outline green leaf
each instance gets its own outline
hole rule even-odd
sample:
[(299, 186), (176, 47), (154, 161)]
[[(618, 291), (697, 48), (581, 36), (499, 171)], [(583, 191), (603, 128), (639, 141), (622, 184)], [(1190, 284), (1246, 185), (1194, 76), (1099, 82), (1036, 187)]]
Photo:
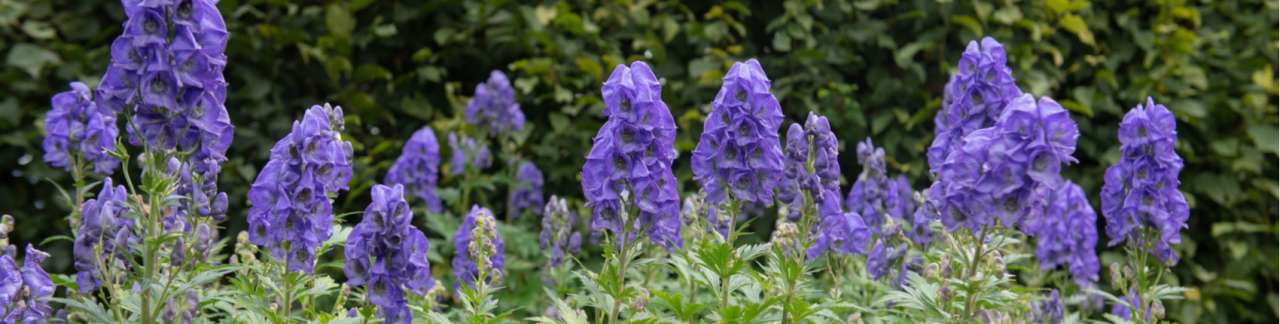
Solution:
[(332, 4), (326, 7), (325, 14), (325, 24), (331, 34), (341, 38), (349, 38), (354, 30), (356, 22), (355, 19), (346, 8), (338, 4)]
[(23, 70), (33, 77), (39, 77), (44, 66), (61, 63), (60, 57), (55, 53), (33, 44), (21, 43), (14, 46), (9, 52), (6, 61), (7, 66), (15, 67)]
[(1084, 43), (1090, 45), (1095, 45), (1094, 35), (1090, 31), (1084, 20), (1080, 16), (1073, 14), (1069, 14), (1062, 17), (1059, 21), (1059, 26), (1072, 32)]
[(1260, 151), (1268, 153), (1277, 153), (1278, 146), (1280, 146), (1280, 140), (1278, 140), (1280, 133), (1274, 124), (1269, 125), (1262, 123), (1253, 123), (1248, 128), (1248, 133)]
[(779, 51), (784, 52), (788, 52), (791, 48), (791, 38), (787, 33), (783, 32), (775, 32), (773, 39), (773, 47)]

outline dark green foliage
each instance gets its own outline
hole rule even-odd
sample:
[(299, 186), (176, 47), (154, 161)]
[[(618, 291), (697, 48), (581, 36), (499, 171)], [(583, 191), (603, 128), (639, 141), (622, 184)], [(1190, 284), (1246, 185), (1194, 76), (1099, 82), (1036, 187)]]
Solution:
[[(759, 57), (789, 118), (798, 121), (810, 109), (827, 115), (846, 147), (869, 135), (886, 148), (891, 173), (907, 173), (918, 189), (928, 184), (924, 152), (932, 137), (932, 119), (941, 102), (942, 89), (966, 42), (989, 34), (1005, 44), (1019, 84), (1026, 92), (1053, 97), (1070, 110), (1081, 128), (1077, 164), (1068, 168), (1067, 176), (1084, 187), (1095, 203), (1104, 169), (1118, 158), (1117, 125), (1123, 113), (1151, 95), (1174, 111), (1179, 123), (1178, 151), (1186, 160), (1182, 187), (1194, 209), (1179, 251), (1185, 260), (1175, 268), (1179, 283), (1192, 289), (1188, 300), (1170, 307), (1173, 319), (1215, 322), (1275, 322), (1277, 315), (1277, 183), (1277, 1), (1104, 1), (1054, 0), (1012, 4), (1005, 1), (777, 1), (712, 3), (677, 1), (569, 1), (534, 5), (503, 1), (349, 1), (222, 0), (219, 5), (232, 32), (226, 76), (231, 85), (227, 104), (237, 133), (219, 186), (233, 198), (227, 234), (243, 229), (244, 195), (272, 145), (307, 106), (327, 101), (345, 107), (357, 158), (352, 191), (338, 199), (337, 212), (360, 211), (368, 200), (367, 189), (382, 177), (411, 133), (429, 122), (438, 129), (457, 127), (466, 98), (492, 68), (508, 71), (532, 128), (521, 153), (545, 170), (548, 194), (579, 197), (578, 173), (591, 138), (602, 121), (599, 87), (615, 64), (646, 59), (664, 81), (664, 94), (680, 128), (677, 146), (687, 157), (700, 133), (702, 116), (732, 61)], [(21, 243), (70, 232), (62, 218), (70, 209), (59, 197), (57, 186), (69, 187), (69, 176), (41, 162), (42, 121), (52, 95), (78, 79), (94, 85), (108, 62), (110, 41), (121, 31), (122, 9), (113, 1), (0, 1), (0, 170), (0, 212), (14, 214), (22, 225), (14, 235)], [(44, 248), (55, 255), (50, 271), (66, 273), (70, 269), (69, 244), (57, 241)], [(494, 211), (505, 198), (504, 187), (480, 189)], [(847, 179), (859, 171), (850, 149), (841, 160)], [(501, 294), (532, 299), (543, 297), (543, 291), (522, 289)], [(688, 159), (677, 159), (677, 177), (689, 179)], [(1103, 265), (1123, 256), (1118, 249), (1107, 249)]]

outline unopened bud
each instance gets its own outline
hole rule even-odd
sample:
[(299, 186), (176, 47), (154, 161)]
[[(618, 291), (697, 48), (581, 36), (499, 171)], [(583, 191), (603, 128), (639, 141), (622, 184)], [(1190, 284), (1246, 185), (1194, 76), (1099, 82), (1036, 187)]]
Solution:
[(1109, 266), (1109, 270), (1110, 280), (1112, 287), (1122, 287), (1123, 285), (1122, 283), (1124, 278), (1122, 277), (1121, 268), (1119, 263), (1111, 263)]
[(1155, 319), (1161, 319), (1165, 317), (1165, 310), (1164, 306), (1161, 301), (1158, 299), (1153, 301), (1150, 308), (1151, 314)]
[(864, 322), (861, 316), (861, 313), (855, 311), (848, 316), (846, 320), (846, 323), (853, 324), (860, 324), (864, 323)]
[(1125, 266), (1123, 270), (1123, 274), (1126, 279), (1136, 280), (1133, 268), (1129, 266)]

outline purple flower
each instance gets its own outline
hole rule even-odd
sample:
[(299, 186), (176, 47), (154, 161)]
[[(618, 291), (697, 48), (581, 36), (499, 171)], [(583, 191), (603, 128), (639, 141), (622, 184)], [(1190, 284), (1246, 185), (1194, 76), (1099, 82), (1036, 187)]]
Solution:
[[(489, 275), (484, 278), (485, 282), (496, 276), (501, 276), (505, 263), (505, 246), (502, 238), (497, 230), (495, 218), (489, 209), (477, 206), (473, 206), (454, 236), (455, 252), (451, 263), (454, 275), (469, 286), (479, 277), (482, 269)], [(483, 264), (476, 264), (481, 260)]]
[(778, 186), (778, 200), (788, 205), (788, 218), (793, 221), (798, 220), (803, 206), (805, 192), (811, 197), (819, 197), (822, 191), (839, 192), (840, 165), (838, 159), (838, 140), (832, 132), (826, 117), (810, 112), (803, 127), (794, 123), (788, 128), (786, 157), (784, 161), (784, 174)]
[(391, 187), (379, 184), (371, 188), (372, 202), (365, 210), (363, 219), (352, 231), (346, 242), (344, 271), (348, 279), (348, 284), (354, 286), (364, 285), (370, 302), (378, 306), (382, 312), (387, 323), (412, 323), (412, 317), (404, 293), (408, 291), (421, 296), (435, 285), (426, 255), (429, 244), (424, 234), (412, 225), (413, 212), (404, 198), (404, 187), (398, 184)]
[(188, 157), (183, 173), (190, 173), (183, 178), (177, 195), (187, 198), (180, 213), (212, 217), (221, 220), (225, 213), (226, 195), (216, 190), (217, 177), (232, 139), (234, 129), (224, 104), (227, 84), (223, 76), (226, 58), (224, 52), (228, 35), (225, 23), (212, 0), (184, 0), (180, 1), (146, 1), (125, 3), (126, 20), (124, 33), (116, 38), (111, 47), (111, 63), (103, 77), (96, 100), (99, 107), (114, 112), (130, 109), (132, 117), (129, 123), (130, 143), (158, 150), (176, 150)]
[[(909, 262), (905, 262), (901, 259), (905, 256), (907, 246), (903, 243), (896, 246), (889, 246), (885, 238), (880, 238), (876, 243), (867, 257), (867, 270), (872, 279), (878, 279), (889, 275), (891, 268), (894, 263), (901, 263), (900, 275), (906, 272), (906, 267)], [(902, 279), (894, 278), (895, 282)], [(899, 284), (895, 283), (895, 286)]]
[(87, 201), (82, 205), (80, 222), (73, 247), (74, 263), (77, 270), (76, 280), (81, 292), (90, 292), (100, 286), (106, 275), (102, 270), (127, 270), (131, 264), (130, 246), (134, 243), (133, 220), (127, 214), (129, 210), (124, 186), (114, 186), (110, 177), (103, 179), (102, 188), (96, 197)]
[(1096, 224), (1097, 216), (1080, 187), (1069, 181), (1063, 181), (1061, 186), (1048, 198), (1050, 202), (1043, 216), (1039, 218), (1033, 227), (1038, 231), (1033, 234), (1037, 241), (1037, 255), (1042, 269), (1048, 270), (1060, 265), (1067, 265), (1078, 285), (1082, 287), (1090, 286), (1098, 280), (1099, 262), (1094, 249), (1097, 241)]
[(542, 189), (544, 181), (542, 173), (532, 162), (526, 161), (522, 161), (518, 168), (515, 181), (510, 192), (507, 206), (508, 210), (507, 217), (514, 219), (518, 217), (526, 210), (531, 212), (536, 215), (540, 215), (544, 206), (544, 199), (542, 195)]
[(992, 126), (1004, 111), (1007, 104), (1022, 94), (1016, 84), (1006, 61), (1006, 54), (1002, 44), (989, 37), (984, 37), (981, 42), (971, 41), (962, 55), (956, 71), (945, 87), (942, 108), (935, 117), (935, 137), (927, 152), (927, 156), (931, 173), (940, 174), (945, 163), (951, 154), (963, 145), (963, 138), (976, 130)]
[(605, 105), (604, 113), (608, 119), (593, 139), (593, 144), (582, 170), (582, 188), (589, 205), (593, 210), (592, 230), (596, 234), (608, 229), (620, 238), (626, 217), (637, 217), (626, 233), (629, 240), (637, 232), (644, 231), (653, 242), (669, 250), (682, 245), (680, 233), (682, 224), (679, 214), (680, 203), (672, 167), (676, 154), (674, 146), (676, 127), (672, 116), (661, 98), (661, 85), (647, 64), (638, 61), (629, 66), (619, 64), (601, 89)]
[(48, 273), (42, 268), (41, 263), (50, 255), (28, 244), (25, 250), (26, 256), (20, 269), (16, 264), (12, 250), (8, 253), (0, 255), (0, 314), (5, 314), (3, 319), (4, 323), (42, 323), (54, 314), (53, 310), (49, 303), (49, 299), (53, 296), (56, 288)]
[(913, 242), (918, 245), (924, 247), (928, 247), (931, 243), (933, 239), (933, 233), (931, 227), (931, 222), (939, 217), (938, 212), (932, 204), (926, 203), (920, 203), (911, 215), (910, 221), (911, 225), (911, 229), (906, 232), (906, 236)]
[(52, 110), (46, 115), (45, 128), (47, 135), (43, 141), (44, 159), (49, 165), (71, 171), (77, 161), (93, 165), (92, 172), (101, 175), (110, 175), (120, 162), (108, 152), (115, 150), (115, 142), (119, 132), (115, 113), (98, 105), (94, 100), (92, 91), (83, 83), (74, 82), (70, 84), (72, 90), (59, 93), (52, 98)]
[(779, 102), (770, 91), (771, 83), (756, 59), (735, 63), (724, 77), (723, 84), (712, 105), (714, 109), (705, 120), (703, 131), (693, 152), (692, 167), (694, 178), (707, 193), (706, 202), (714, 206), (728, 198), (740, 201), (769, 205), (773, 203), (774, 190), (783, 174), (784, 164), (778, 133), (783, 119)]
[[(1128, 295), (1121, 297), (1131, 305), (1136, 308), (1147, 308), (1144, 318), (1148, 321), (1151, 319), (1151, 312), (1150, 307), (1142, 307), (1143, 301), (1139, 299), (1136, 290), (1131, 288)], [(1118, 303), (1112, 306), (1111, 314), (1127, 320), (1133, 320), (1132, 316), (1133, 310), (1128, 306)]]
[(552, 267), (558, 267), (563, 263), (565, 254), (576, 254), (580, 248), (581, 236), (575, 229), (578, 215), (570, 210), (565, 199), (553, 195), (545, 207), (541, 224), (542, 228), (539, 238), (539, 247), (545, 250), (549, 249), (549, 262)]
[(1176, 264), (1179, 258), (1171, 246), (1180, 243), (1180, 231), (1184, 228), (1189, 217), (1189, 207), (1183, 195), (1178, 189), (1180, 185), (1179, 174), (1184, 162), (1174, 149), (1177, 138), (1175, 117), (1168, 109), (1148, 98), (1146, 104), (1135, 107), (1126, 114), (1120, 126), (1121, 159), (1107, 170), (1101, 195), (1102, 211), (1105, 218), (1110, 247), (1125, 241), (1143, 245), (1143, 226), (1158, 232), (1158, 237), (1153, 237), (1154, 249), (1151, 253), (1167, 264)]
[(885, 162), (885, 154), (882, 148), (875, 147), (870, 137), (857, 144), (857, 157), (863, 168), (846, 199), (848, 209), (858, 212), (863, 218), (866, 225), (878, 231), (884, 223), (885, 215), (890, 212), (887, 203), (891, 183), (888, 177)]
[(1058, 188), (1061, 179), (1058, 173), (1062, 164), (1076, 162), (1072, 156), (1078, 134), (1076, 125), (1065, 110), (1050, 98), (1044, 97), (1037, 101), (1028, 93), (1009, 103), (995, 126), (980, 129), (964, 137), (963, 145), (949, 155), (929, 193), (931, 201), (941, 214), (944, 225), (950, 230), (963, 226), (975, 232), (984, 226), (991, 226), (997, 218), (1006, 226), (1019, 228), (1028, 234), (1037, 231), (1029, 225), (1034, 225), (1045, 209), (1046, 197)]
[(1051, 324), (1062, 323), (1065, 310), (1064, 305), (1060, 298), (1058, 290), (1054, 289), (1049, 296), (1034, 303), (1030, 315), (1032, 323)]
[(477, 85), (474, 94), (465, 109), (465, 119), (468, 124), (480, 126), (487, 129), (490, 136), (495, 136), (501, 133), (522, 131), (525, 122), (525, 117), (521, 110), (520, 105), (516, 102), (513, 89), (507, 76), (502, 71), (494, 70), (487, 81)]
[(302, 120), (294, 122), (292, 131), (273, 146), (269, 162), (258, 175), (248, 194), (251, 206), (247, 217), (250, 241), (257, 245), (269, 248), (274, 257), (286, 260), (288, 271), (312, 272), (315, 251), (330, 236), (333, 213), (331, 200), (338, 192), (347, 190), (352, 174), (352, 143), (343, 140), (341, 134), (344, 127), (342, 109), (327, 105), (308, 108)]
[(428, 126), (414, 133), (410, 139), (404, 145), (402, 153), (389, 170), (384, 181), (389, 184), (402, 184), (408, 192), (426, 204), (427, 210), (433, 213), (443, 212), (443, 206), (436, 192), (438, 181), (438, 169), (441, 161), (438, 143), (432, 128)]
[(824, 191), (822, 195), (816, 197), (815, 201), (818, 207), (818, 223), (813, 229), (813, 243), (806, 252), (808, 260), (813, 260), (825, 253), (832, 252), (843, 254), (864, 253), (871, 237), (871, 232), (863, 222), (863, 218), (853, 211), (843, 212), (840, 206), (839, 192)]
[(451, 132), (448, 136), (451, 154), (450, 167), (450, 174), (455, 176), (463, 173), (468, 164), (476, 170), (483, 170), (488, 168), (492, 163), (492, 158), (488, 146), (476, 141), (475, 139), (464, 135), (460, 136), (455, 133)]

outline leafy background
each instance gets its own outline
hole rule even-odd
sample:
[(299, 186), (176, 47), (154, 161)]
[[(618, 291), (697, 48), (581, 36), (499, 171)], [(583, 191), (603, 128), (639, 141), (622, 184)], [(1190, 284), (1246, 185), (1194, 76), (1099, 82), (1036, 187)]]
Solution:
[[(1055, 98), (1071, 111), (1082, 132), (1076, 156), (1080, 161), (1066, 175), (1084, 187), (1095, 204), (1104, 169), (1118, 158), (1117, 125), (1124, 112), (1151, 96), (1174, 111), (1179, 121), (1178, 151), (1186, 160), (1182, 187), (1193, 207), (1175, 271), (1179, 282), (1193, 288), (1186, 301), (1171, 306), (1170, 317), (1182, 321), (1231, 322), (1276, 322), (1278, 312), (1277, 185), (1277, 1), (993, 1), (873, 0), (725, 2), (683, 1), (573, 1), (524, 4), (508, 1), (341, 1), (223, 0), (218, 4), (232, 33), (226, 77), (232, 85), (227, 105), (236, 126), (235, 141), (219, 185), (233, 197), (242, 197), (272, 145), (306, 107), (328, 101), (345, 107), (358, 161), (352, 191), (339, 198), (339, 211), (362, 211), (371, 181), (380, 180), (411, 132), (425, 125), (450, 126), (473, 89), (493, 68), (509, 72), (532, 130), (520, 153), (540, 165), (546, 174), (548, 195), (579, 196), (578, 169), (602, 118), (598, 88), (614, 65), (640, 59), (650, 62), (664, 82), (664, 98), (679, 121), (678, 148), (688, 156), (723, 73), (735, 59), (760, 58), (790, 121), (799, 121), (809, 110), (828, 115), (846, 150), (868, 135), (887, 149), (891, 172), (907, 174), (918, 189), (928, 185), (924, 152), (932, 137), (932, 118), (940, 104), (944, 85), (967, 41), (989, 34), (1004, 43), (1022, 90)], [(0, 210), (18, 218), (17, 242), (45, 242), (54, 255), (50, 270), (70, 272), (70, 245), (54, 236), (70, 232), (62, 218), (69, 210), (56, 191), (70, 183), (68, 175), (41, 162), (42, 121), (52, 95), (78, 79), (95, 85), (108, 60), (110, 42), (120, 31), (124, 16), (119, 4), (109, 1), (0, 1), (0, 171)], [(244, 199), (233, 199), (228, 233), (243, 228)], [(686, 157), (676, 162), (684, 191), (693, 190)], [(858, 173), (851, 149), (841, 156), (847, 181)], [(1106, 249), (1103, 262), (1121, 257), (1118, 249)]]

